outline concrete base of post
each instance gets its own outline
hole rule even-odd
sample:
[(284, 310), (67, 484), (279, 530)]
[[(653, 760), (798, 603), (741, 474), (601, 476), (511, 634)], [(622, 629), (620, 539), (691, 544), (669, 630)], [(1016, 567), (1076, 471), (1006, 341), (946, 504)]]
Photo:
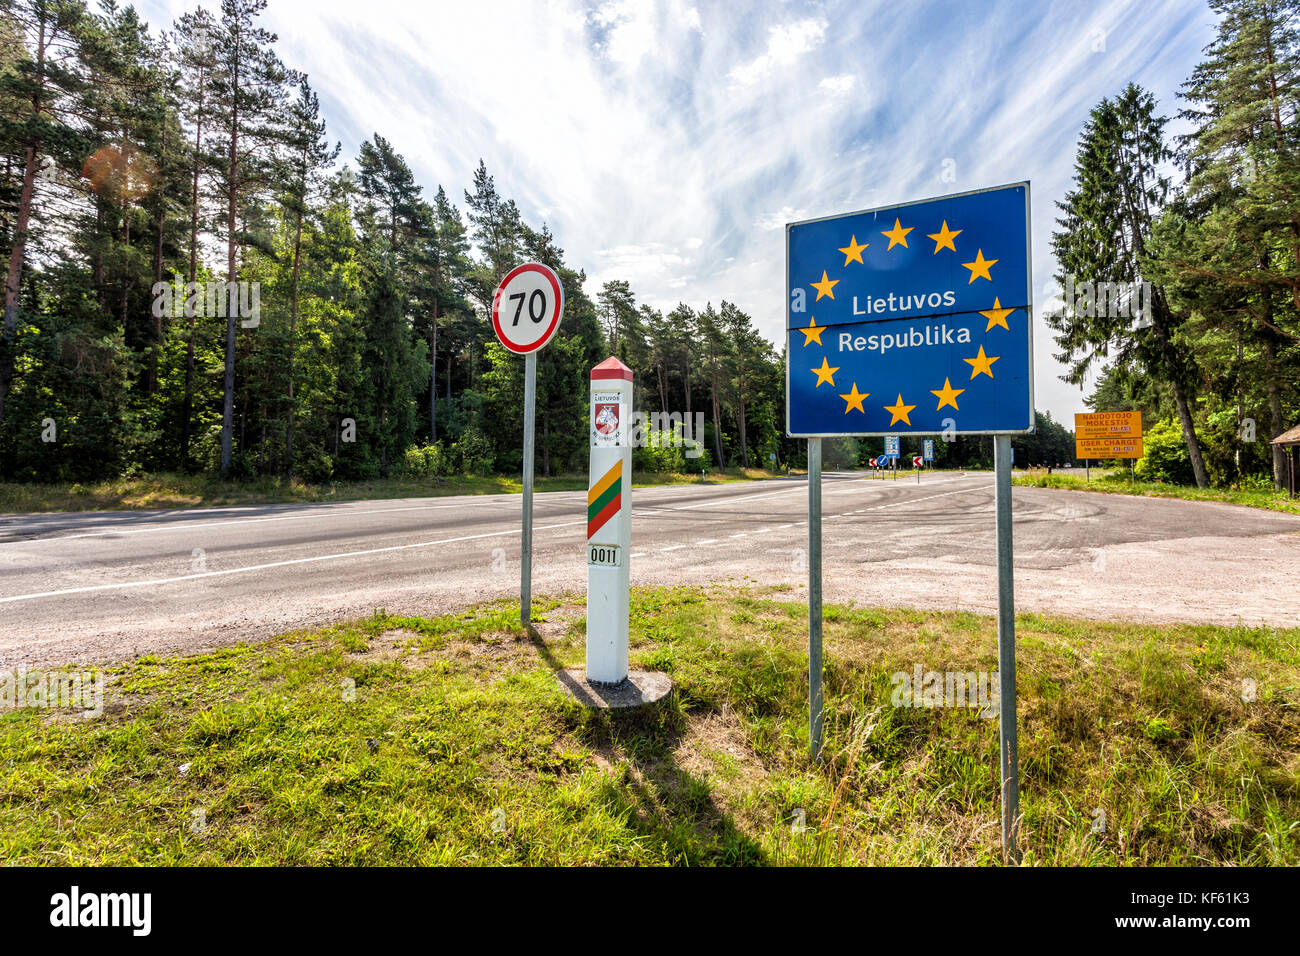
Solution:
[(609, 684), (587, 681), (584, 668), (569, 668), (558, 672), (557, 677), (562, 687), (577, 701), (593, 709), (623, 709), (640, 707), (656, 703), (665, 698), (672, 689), (672, 681), (668, 675), (660, 672), (630, 671), (626, 679), (616, 684)]

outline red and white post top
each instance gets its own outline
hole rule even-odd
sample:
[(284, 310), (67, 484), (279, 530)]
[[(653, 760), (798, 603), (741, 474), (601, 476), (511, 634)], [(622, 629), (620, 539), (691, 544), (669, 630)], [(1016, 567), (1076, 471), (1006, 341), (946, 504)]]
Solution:
[(633, 381), (633, 371), (616, 357), (611, 356), (594, 367), (591, 371), (590, 377), (593, 382), (600, 380), (623, 380), (629, 382)]

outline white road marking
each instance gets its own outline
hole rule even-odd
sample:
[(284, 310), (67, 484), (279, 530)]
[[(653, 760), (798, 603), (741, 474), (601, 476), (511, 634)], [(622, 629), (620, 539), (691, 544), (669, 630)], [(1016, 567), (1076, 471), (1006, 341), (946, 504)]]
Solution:
[(344, 509), (337, 511), (318, 510), (310, 512), (252, 518), (233, 518), (222, 521), (192, 522), (177, 520), (162, 522), (157, 526), (137, 528), (99, 530), (66, 535), (5, 541), (0, 542), (0, 546), (18, 544), (28, 545), (100, 536), (137, 534), (189, 530), (208, 527), (237, 527), (245, 524), (317, 517), (338, 518), (339, 517), (436, 510), (494, 503), (485, 501), (472, 501), (459, 504), (445, 504), (398, 508), (358, 510)]
[[(196, 579), (237, 574), (280, 567), (400, 551), (499, 536), (521, 534), (520, 528), (508, 530), (461, 536), (433, 541), (286, 560), (224, 570), (202, 572), (168, 578), (107, 584), (34, 593), (0, 598), (0, 603), (8, 603), (32, 599), (109, 590), (162, 585)], [(540, 531), (585, 524), (584, 519), (534, 529)]]

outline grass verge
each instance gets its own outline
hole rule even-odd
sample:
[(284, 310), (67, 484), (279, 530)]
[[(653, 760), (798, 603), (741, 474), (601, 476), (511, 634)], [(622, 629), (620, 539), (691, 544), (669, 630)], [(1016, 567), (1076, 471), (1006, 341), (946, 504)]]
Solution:
[[(65, 711), (25, 709), (0, 714), (0, 862), (7, 864), (989, 864), (998, 862), (997, 724), (975, 709), (891, 707), (894, 672), (996, 670), (995, 622), (973, 614), (826, 607), (826, 760), (816, 767), (807, 760), (805, 606), (782, 600), (779, 591), (676, 588), (633, 592), (633, 666), (671, 672), (676, 689), (659, 708), (638, 714), (591, 713), (565, 696), (552, 671), (582, 662), (584, 619), (580, 604), (544, 601), (536, 637), (519, 632), (513, 606), (496, 604), (437, 618), (397, 618), (381, 612), (361, 621), (189, 657), (141, 659), (110, 668), (104, 715), (84, 720)], [(1300, 857), (1300, 630), (1102, 624), (1025, 615), (1018, 624), (1024, 862), (1035, 864), (1296, 864)]]
[(1289, 498), (1286, 494), (1268, 490), (1225, 488), (1200, 489), (1194, 486), (1173, 485), (1159, 482), (1130, 481), (1127, 472), (1107, 474), (1090, 482), (1075, 475), (1061, 474), (1048, 474), (1044, 471), (1013, 476), (1013, 484), (1030, 487), (1053, 488), (1140, 496), (1174, 498), (1197, 501), (1213, 501), (1296, 514), (1300, 514), (1300, 499)]
[[(104, 510), (162, 509), (242, 505), (519, 493), (522, 481), (516, 477), (398, 478), (338, 483), (326, 486), (311, 486), (296, 480), (264, 478), (246, 482), (224, 481), (204, 476), (162, 474), (151, 476), (62, 485), (23, 483), (0, 483), (0, 513), (26, 513)], [(535, 479), (537, 492), (585, 490), (589, 481), (584, 474)], [(701, 483), (700, 474), (664, 474), (636, 472), (633, 486)], [(708, 473), (708, 483), (774, 478), (773, 473), (757, 469), (736, 469)]]

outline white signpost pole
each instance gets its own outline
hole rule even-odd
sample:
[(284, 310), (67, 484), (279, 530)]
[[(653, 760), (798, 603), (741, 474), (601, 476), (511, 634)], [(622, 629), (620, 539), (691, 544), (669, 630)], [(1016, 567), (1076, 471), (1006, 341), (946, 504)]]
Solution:
[(588, 553), (587, 597), (586, 681), (595, 685), (618, 685), (628, 678), (628, 642), (631, 518), (631, 430), (633, 371), (613, 356), (592, 369), (590, 383), (590, 450), (587, 547)]

